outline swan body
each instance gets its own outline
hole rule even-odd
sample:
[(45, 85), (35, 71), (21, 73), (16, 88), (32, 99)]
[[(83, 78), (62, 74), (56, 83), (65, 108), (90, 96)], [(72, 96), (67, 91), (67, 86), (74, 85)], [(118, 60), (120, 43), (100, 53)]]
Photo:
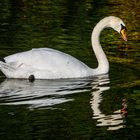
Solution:
[(99, 40), (100, 34), (103, 29), (107, 27), (111, 27), (118, 32), (121, 33), (122, 37), (126, 40), (125, 25), (121, 19), (116, 17), (111, 16), (103, 19), (97, 24), (93, 30), (91, 38), (92, 46), (98, 62), (98, 66), (95, 70), (89, 67), (85, 64), (77, 59), (69, 55), (59, 51), (53, 49), (47, 48), (32, 49), (32, 50), (15, 54), (8, 56), (4, 58), (5, 62), (0, 61), (0, 68), (7, 78), (29, 78), (30, 75), (32, 75), (37, 79), (49, 79), (70, 78), (75, 78), (93, 76), (108, 73), (109, 69), (109, 64), (105, 54), (102, 49)]

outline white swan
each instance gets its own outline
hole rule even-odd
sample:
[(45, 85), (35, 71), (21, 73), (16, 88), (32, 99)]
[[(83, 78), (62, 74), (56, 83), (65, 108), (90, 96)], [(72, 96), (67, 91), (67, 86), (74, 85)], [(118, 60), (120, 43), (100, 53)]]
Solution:
[(109, 64), (105, 54), (104, 53), (101, 47), (99, 40), (100, 34), (103, 29), (107, 27), (111, 27), (118, 32), (119, 32), (124, 40), (127, 41), (125, 24), (123, 22), (120, 18), (112, 16), (108, 16), (110, 17), (106, 17), (103, 19), (97, 24), (93, 30), (91, 38), (92, 46), (96, 56), (98, 63), (98, 67), (95, 69), (90, 68), (82, 62), (73, 57), (69, 55), (53, 49), (47, 48), (32, 49), (32, 50), (15, 54), (8, 56), (4, 58), (5, 62), (0, 61), (0, 68), (7, 78), (29, 78), (31, 75), (37, 79), (51, 79), (68, 78), (72, 78), (85, 77), (103, 74), (108, 73), (109, 69)]

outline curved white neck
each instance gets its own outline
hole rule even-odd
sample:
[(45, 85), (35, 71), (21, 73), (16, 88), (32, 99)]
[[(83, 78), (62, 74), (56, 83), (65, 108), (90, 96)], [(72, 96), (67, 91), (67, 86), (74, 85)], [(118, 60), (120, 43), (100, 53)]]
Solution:
[(109, 22), (107, 18), (105, 18), (98, 23), (97, 24), (93, 30), (92, 34), (91, 39), (93, 50), (97, 59), (98, 63), (98, 67), (95, 69), (93, 73), (99, 74), (103, 74), (108, 73), (109, 69), (109, 63), (105, 54), (106, 53), (104, 53), (99, 41), (100, 35), (101, 32), (104, 28), (109, 27)]

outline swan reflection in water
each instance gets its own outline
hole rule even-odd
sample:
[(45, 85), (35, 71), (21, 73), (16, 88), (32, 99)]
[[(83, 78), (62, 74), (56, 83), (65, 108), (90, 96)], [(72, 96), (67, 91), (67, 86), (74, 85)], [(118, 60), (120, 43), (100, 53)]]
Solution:
[(100, 77), (97, 82), (95, 86), (95, 83), (93, 83), (92, 89), (93, 89), (92, 93), (91, 91), (92, 97), (90, 101), (91, 107), (93, 111), (93, 116), (92, 118), (97, 120), (97, 126), (106, 126), (107, 128), (107, 130), (117, 130), (121, 128), (125, 128), (125, 118), (127, 114), (126, 99), (125, 102), (123, 98), (122, 109), (117, 110), (112, 113), (114, 114), (107, 115), (102, 112), (100, 108), (100, 105), (103, 99), (102, 96), (102, 94), (106, 91), (110, 89), (109, 85), (108, 85), (110, 82), (108, 78), (109, 77), (103, 77), (105, 78)]
[(72, 101), (75, 99), (72, 99), (66, 96), (71, 94), (85, 92), (85, 91), (89, 91), (89, 89), (84, 89), (84, 85), (85, 86), (89, 83), (88, 81), (84, 79), (74, 80), (37, 80), (32, 83), (27, 81), (28, 80), (9, 79), (6, 79), (5, 81), (1, 83), (0, 88), (0, 104), (7, 105), (29, 105), (29, 108), (36, 108), (51, 107), (57, 104), (59, 104), (70, 101)]
[(125, 127), (125, 117), (124, 113), (121, 112), (121, 110), (114, 111), (112, 115), (107, 115), (102, 112), (100, 108), (100, 104), (102, 103), (103, 97), (102, 99), (102, 94), (106, 91), (110, 89), (109, 85), (110, 81), (108, 77), (108, 75), (102, 75), (95, 78), (70, 79), (52, 80), (36, 80), (35, 82), (31, 83), (26, 80), (7, 79), (3, 82), (0, 85), (0, 105), (28, 105), (30, 109), (37, 108), (50, 108), (48, 107), (54, 108), (56, 104), (61, 104), (67, 102), (73, 101), (75, 99), (67, 95), (72, 94), (90, 92), (92, 96), (90, 102), (91, 108), (93, 113), (93, 117), (92, 118), (97, 121), (97, 126), (103, 126), (107, 127), (107, 130), (117, 130)]

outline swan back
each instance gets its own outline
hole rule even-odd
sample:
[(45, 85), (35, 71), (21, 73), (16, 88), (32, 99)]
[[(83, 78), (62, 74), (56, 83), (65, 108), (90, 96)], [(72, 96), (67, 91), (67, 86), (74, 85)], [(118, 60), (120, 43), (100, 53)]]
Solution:
[(6, 62), (10, 64), (11, 64), (18, 69), (20, 69), (21, 73), (23, 73), (22, 71), (26, 72), (27, 70), (26, 78), (28, 78), (30, 74), (35, 75), (35, 78), (42, 79), (48, 79), (65, 78), (84, 77), (89, 76), (89, 74), (90, 68), (82, 62), (75, 58), (69, 55), (59, 51), (53, 49), (47, 48), (41, 48), (39, 49), (33, 49), (29, 51), (19, 53), (5, 57)]

